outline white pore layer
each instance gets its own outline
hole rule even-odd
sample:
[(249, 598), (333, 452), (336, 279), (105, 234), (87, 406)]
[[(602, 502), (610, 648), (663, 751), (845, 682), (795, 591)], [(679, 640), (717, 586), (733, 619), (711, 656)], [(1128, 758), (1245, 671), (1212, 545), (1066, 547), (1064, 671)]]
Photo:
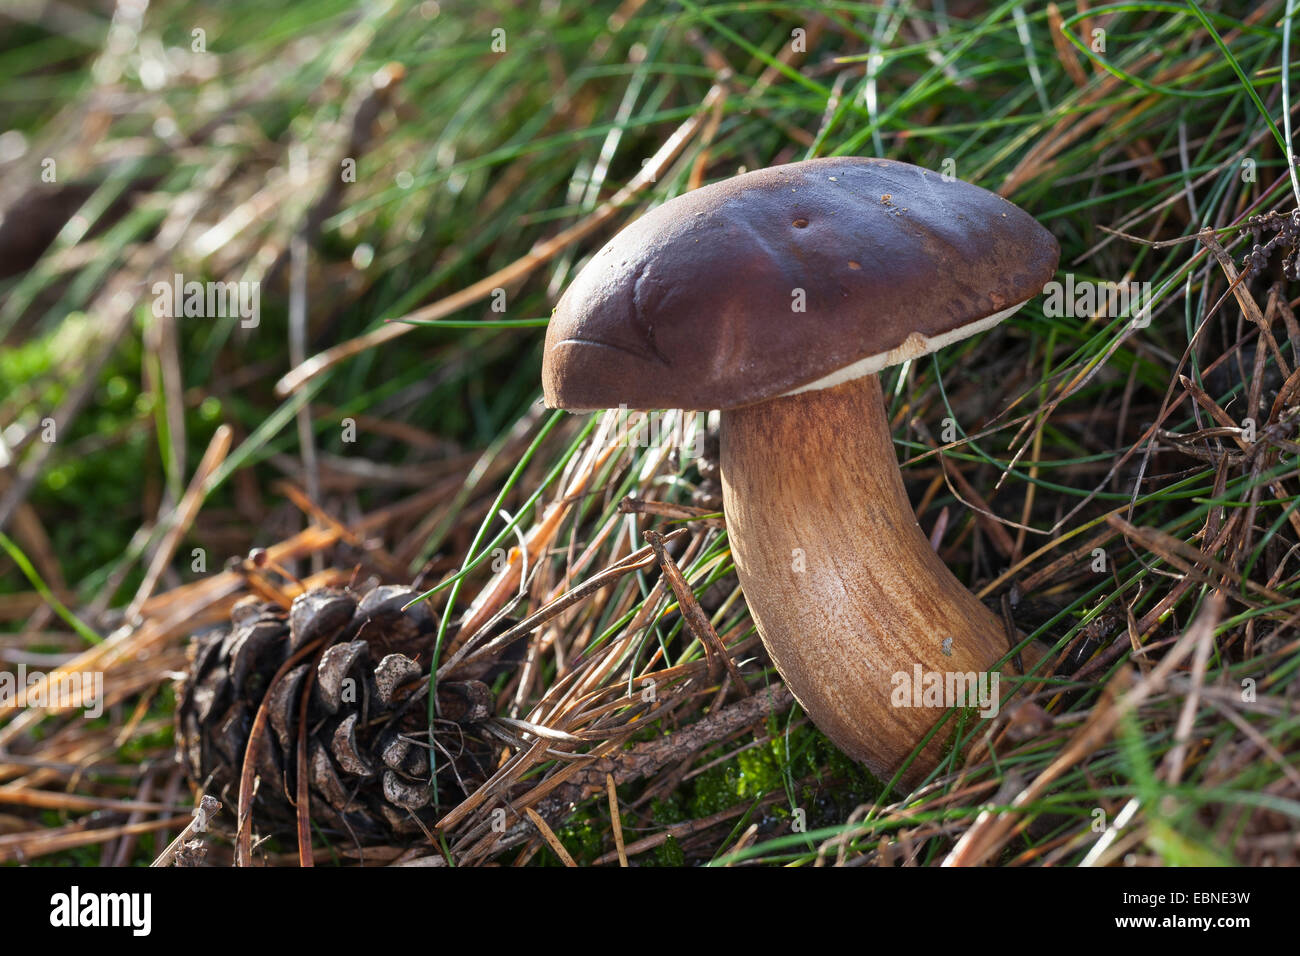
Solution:
[(830, 388), (935, 351), (948, 345), (991, 328), (1021, 308), (1028, 299), (1007, 309), (949, 332), (929, 338), (915, 331), (899, 346), (888, 351), (867, 357), (837, 370), (813, 382), (786, 392), (784, 397), (805, 392)]

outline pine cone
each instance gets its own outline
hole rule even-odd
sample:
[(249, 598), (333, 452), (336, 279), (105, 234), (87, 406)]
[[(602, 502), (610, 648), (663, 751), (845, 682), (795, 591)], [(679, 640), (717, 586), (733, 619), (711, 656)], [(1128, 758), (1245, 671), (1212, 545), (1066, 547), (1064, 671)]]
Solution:
[[(238, 802), (240, 774), (253, 720), (269, 689), (267, 735), (260, 748), (252, 819), (260, 834), (288, 832), (294, 827), (299, 720), (304, 692), (308, 694), (306, 751), (312, 818), (321, 830), (355, 839), (403, 842), (421, 832), (490, 773), (491, 750), (472, 725), (491, 715), (493, 699), (487, 684), (476, 680), (440, 682), (438, 689), (437, 804), (430, 775), (427, 710), (428, 666), (434, 647), (438, 621), (425, 602), (401, 610), (417, 593), (402, 586), (381, 586), (360, 597), (348, 590), (318, 589), (300, 595), (288, 610), (249, 598), (234, 607), (231, 624), (196, 637), (191, 644), (189, 674), (179, 683), (176, 732), (183, 765), (193, 785), (234, 807)], [(315, 640), (321, 643), (272, 686), (276, 673), (293, 654)]]

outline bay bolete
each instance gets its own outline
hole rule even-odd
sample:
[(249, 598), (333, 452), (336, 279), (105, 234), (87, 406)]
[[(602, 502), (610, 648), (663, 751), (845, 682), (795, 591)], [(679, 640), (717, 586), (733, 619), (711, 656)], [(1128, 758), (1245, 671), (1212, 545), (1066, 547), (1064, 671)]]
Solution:
[[(1054, 237), (1024, 211), (993, 193), (910, 164), (871, 158), (824, 158), (754, 171), (678, 196), (625, 227), (590, 260), (562, 296), (547, 329), (542, 375), (546, 405), (573, 410), (672, 408), (721, 411), (721, 476), (728, 534), (743, 594), (776, 666), (813, 722), (843, 750), (883, 777), (893, 773), (933, 726), (942, 710), (894, 705), (895, 674), (987, 673), (1010, 649), (1004, 626), (945, 566), (922, 533), (905, 492), (876, 372), (993, 327), (1038, 293), (1055, 272), (1060, 250)], [(942, 751), (938, 734), (908, 769), (908, 782), (934, 767)]]

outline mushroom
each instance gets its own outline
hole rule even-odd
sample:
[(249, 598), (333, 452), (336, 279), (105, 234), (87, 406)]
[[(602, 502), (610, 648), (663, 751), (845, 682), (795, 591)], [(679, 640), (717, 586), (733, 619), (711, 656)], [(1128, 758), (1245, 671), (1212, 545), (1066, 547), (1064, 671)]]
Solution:
[[(944, 565), (919, 528), (901, 478), (877, 372), (989, 329), (1036, 295), (1055, 272), (1060, 250), (1053, 236), (1017, 206), (983, 189), (909, 164), (870, 158), (824, 158), (755, 171), (684, 194), (652, 210), (621, 231), (590, 260), (564, 293), (548, 326), (542, 372), (546, 405), (577, 411), (616, 407), (721, 410), (721, 472), (727, 529), (738, 576), (755, 624), (777, 668), (808, 715), (841, 749), (886, 779), (904, 763), (944, 711), (896, 704), (899, 674), (988, 674), (1011, 648), (1004, 626)], [(914, 784), (939, 763), (946, 735), (935, 734), (902, 778)]]

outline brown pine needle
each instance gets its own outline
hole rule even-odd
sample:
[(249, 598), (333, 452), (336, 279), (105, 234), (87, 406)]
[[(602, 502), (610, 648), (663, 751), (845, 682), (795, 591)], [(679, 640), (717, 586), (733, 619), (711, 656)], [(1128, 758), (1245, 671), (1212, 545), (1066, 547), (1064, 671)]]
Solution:
[(576, 863), (547, 823), (537, 812), (530, 807), (526, 807), (525, 812), (551, 848), (561, 860), (566, 867), (577, 867)]
[(625, 850), (618, 799), (614, 779), (612, 774), (607, 773), (605, 778), (611, 817), (611, 824), (620, 866), (624, 868), (629, 867), (628, 859)]

